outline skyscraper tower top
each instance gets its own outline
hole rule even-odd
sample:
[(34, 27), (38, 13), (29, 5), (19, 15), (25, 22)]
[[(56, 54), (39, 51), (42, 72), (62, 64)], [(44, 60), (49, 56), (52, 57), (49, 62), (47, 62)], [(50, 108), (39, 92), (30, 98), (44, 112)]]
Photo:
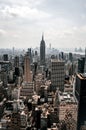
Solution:
[(45, 65), (45, 46), (44, 35), (42, 33), (42, 39), (40, 43), (40, 63), (41, 65)]
[(44, 34), (42, 32), (42, 41), (44, 41)]
[(86, 47), (85, 49), (85, 59), (84, 70), (85, 75), (86, 73)]
[(43, 33), (42, 36), (41, 45), (44, 45), (45, 47), (44, 35)]

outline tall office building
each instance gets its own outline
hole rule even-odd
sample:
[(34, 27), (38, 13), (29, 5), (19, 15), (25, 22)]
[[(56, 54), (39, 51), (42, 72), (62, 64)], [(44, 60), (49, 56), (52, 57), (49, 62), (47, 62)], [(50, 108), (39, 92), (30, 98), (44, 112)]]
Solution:
[(37, 72), (38, 60), (38, 55), (36, 50), (33, 58), (34, 71), (34, 76), (35, 76)]
[(25, 55), (24, 64), (24, 80), (27, 84), (28, 83), (32, 82), (32, 78), (30, 77), (32, 77), (31, 74), (31, 73), (30, 60), (28, 55)]
[(32, 76), (30, 64), (30, 60), (28, 55), (26, 53), (24, 60), (24, 81), (20, 90), (20, 98), (25, 97), (29, 99), (30, 98), (31, 98), (34, 92), (34, 83), (32, 81)]
[(84, 73), (84, 69), (85, 61), (85, 57), (81, 57), (83, 58), (79, 58), (78, 61), (78, 73)]
[(75, 95), (78, 101), (78, 109), (77, 124), (77, 130), (86, 130), (86, 75), (84, 74), (77, 74), (76, 77), (75, 94)]
[(32, 98), (32, 96), (34, 93), (34, 83), (33, 82), (29, 83), (31, 82), (27, 83), (25, 83), (23, 84), (21, 89), (20, 90), (20, 98), (25, 97), (29, 98), (27, 99)]
[(69, 53), (69, 59), (72, 63), (73, 59), (73, 54), (71, 53)]
[(32, 53), (31, 48), (28, 48), (27, 54), (29, 57), (30, 63), (32, 63)]
[(20, 74), (19, 69), (19, 56), (15, 56), (14, 63), (15, 71), (15, 75), (18, 76), (19, 76), (19, 72)]
[(19, 67), (19, 56), (15, 56), (14, 62), (14, 66), (17, 67)]
[(3, 59), (4, 61), (8, 61), (8, 54), (4, 54), (3, 57)]
[(37, 130), (40, 130), (41, 124), (41, 111), (37, 108), (35, 108), (35, 128), (36, 126)]
[(85, 60), (84, 69), (84, 73), (86, 73), (86, 47), (85, 49)]
[(45, 65), (45, 45), (44, 36), (42, 34), (42, 39), (40, 45), (40, 65)]
[(64, 84), (65, 74), (64, 69), (65, 65), (64, 61), (60, 61), (56, 59), (51, 59), (51, 81), (53, 88), (54, 89), (59, 88), (62, 92), (64, 89)]
[(20, 122), (21, 124), (20, 119), (20, 113), (16, 112), (17, 113), (13, 112), (12, 114), (11, 121), (11, 129), (14, 130), (20, 130)]

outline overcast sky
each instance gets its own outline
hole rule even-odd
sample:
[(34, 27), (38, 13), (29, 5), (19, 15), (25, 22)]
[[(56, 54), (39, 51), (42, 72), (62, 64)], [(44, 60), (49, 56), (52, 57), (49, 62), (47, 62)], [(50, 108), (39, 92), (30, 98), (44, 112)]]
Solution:
[(60, 48), (77, 47), (82, 47), (84, 48), (86, 44), (86, 0), (0, 0), (0, 48), (11, 48), (13, 47), (18, 48), (39, 47), (42, 35), (42, 33), (44, 33), (44, 37), (46, 44), (47, 48), (51, 42), (52, 47)]

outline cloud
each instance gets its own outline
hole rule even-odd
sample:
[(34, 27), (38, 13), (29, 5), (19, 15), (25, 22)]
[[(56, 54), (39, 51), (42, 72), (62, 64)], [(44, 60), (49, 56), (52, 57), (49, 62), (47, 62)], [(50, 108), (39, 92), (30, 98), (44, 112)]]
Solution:
[(27, 6), (15, 6), (9, 7), (11, 6), (6, 6), (3, 8), (1, 8), (1, 12), (4, 13), (2, 14), (6, 16), (4, 17), (17, 17), (29, 19), (33, 20), (36, 19), (41, 19), (46, 18), (51, 16), (47, 13), (43, 11), (39, 10), (35, 8), (31, 8)]
[(53, 44), (54, 47), (63, 46), (79, 46), (81, 41), (84, 41), (84, 45), (85, 47), (85, 43), (86, 39), (85, 40), (86, 32), (86, 6), (83, 5), (86, 5), (86, 4), (85, 0), (81, 1), (83, 0), (0, 0), (0, 37), (1, 35), (0, 40), (2, 40), (2, 44), (5, 45), (5, 43), (8, 43), (11, 47), (14, 42), (15, 44), (15, 46), (21, 47), (26, 46), (26, 47), (34, 45), (39, 46), (38, 43), (40, 44), (41, 37), (41, 33), (44, 32), (45, 36), (46, 44), (49, 43)]
[(2, 36), (6, 34), (6, 31), (2, 29), (0, 29), (0, 36)]

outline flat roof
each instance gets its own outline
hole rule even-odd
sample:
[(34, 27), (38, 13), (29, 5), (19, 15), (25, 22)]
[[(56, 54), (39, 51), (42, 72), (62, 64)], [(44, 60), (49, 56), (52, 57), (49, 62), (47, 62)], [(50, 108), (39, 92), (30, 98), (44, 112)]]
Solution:
[(82, 80), (86, 80), (86, 73), (82, 73), (84, 74), (80, 73), (76, 75)]
[[(69, 93), (65, 92), (61, 94), (59, 92), (59, 102), (61, 103), (63, 102), (68, 103), (66, 102), (75, 103), (76, 102), (74, 97), (73, 94), (74, 93)], [(72, 95), (71, 96), (71, 94), (72, 94)]]
[(63, 60), (55, 59), (51, 59), (51, 62), (60, 62), (64, 63), (64, 61)]

